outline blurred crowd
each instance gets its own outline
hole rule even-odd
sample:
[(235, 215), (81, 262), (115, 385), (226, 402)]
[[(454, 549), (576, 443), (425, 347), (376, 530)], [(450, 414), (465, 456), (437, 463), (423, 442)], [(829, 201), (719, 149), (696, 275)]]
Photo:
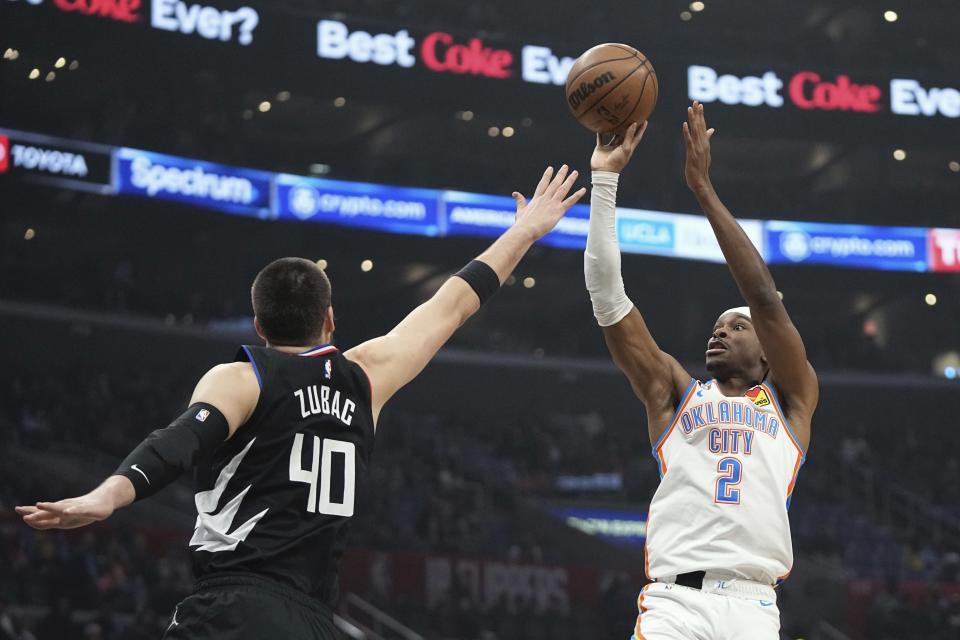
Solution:
[[(14, 504), (68, 495), (82, 489), (44, 468), (26, 469), (11, 456), (39, 452), (49, 455), (82, 453), (108, 471), (145, 433), (174, 417), (190, 392), (191, 375), (157, 369), (91, 371), (67, 368), (42, 374), (14, 373), (0, 394), (0, 564), (10, 569), (0, 573), (0, 639), (82, 638), (111, 640), (157, 637), (175, 603), (190, 591), (191, 581), (184, 531), (164, 532), (162, 523), (114, 524), (83, 531), (35, 533), (10, 515)], [(423, 413), (401, 406), (384, 414), (376, 450), (351, 535), (352, 546), (383, 550), (413, 550), (532, 563), (562, 564), (569, 551), (526, 530), (517, 515), (522, 505), (547, 499), (644, 505), (656, 488), (657, 476), (644, 429), (632, 418), (623, 421), (566, 403), (563, 411), (533, 406), (520, 415), (492, 418), (462, 414), (444, 403), (445, 412)], [(854, 410), (873, 426), (817, 431), (791, 510), (795, 547), (800, 557), (818, 557), (844, 569), (849, 577), (883, 584), (871, 605), (870, 621), (894, 619), (878, 637), (906, 638), (894, 630), (907, 619), (922, 618), (931, 630), (925, 638), (946, 638), (960, 630), (957, 599), (950, 590), (960, 583), (960, 550), (955, 533), (943, 520), (934, 528), (920, 510), (913, 519), (889, 519), (888, 502), (864, 496), (906, 491), (928, 510), (957, 511), (956, 450), (925, 438), (926, 421), (918, 418), (915, 428), (902, 433), (896, 414), (875, 399)], [(600, 598), (606, 611), (542, 610), (498, 604), (483, 606), (455, 590), (433, 610), (402, 600), (377, 603), (430, 638), (587, 638), (585, 629), (609, 628), (611, 634), (628, 629), (637, 585), (612, 581)], [(567, 489), (555, 481), (561, 476), (588, 477), (599, 472), (621, 480), (615, 487)], [(824, 412), (844, 411), (842, 402), (826, 394)], [(924, 595), (899, 597), (903, 590), (919, 585)], [(882, 472), (899, 468), (895, 486)], [(937, 406), (919, 395), (917, 405)], [(922, 408), (912, 407), (912, 414), (922, 419)], [(886, 446), (895, 437), (900, 446)]]

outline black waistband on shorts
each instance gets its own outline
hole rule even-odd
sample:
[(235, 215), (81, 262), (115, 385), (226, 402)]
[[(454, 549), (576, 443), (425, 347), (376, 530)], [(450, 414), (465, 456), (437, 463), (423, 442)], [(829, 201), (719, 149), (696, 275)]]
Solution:
[(212, 589), (235, 587), (250, 587), (272, 593), (286, 599), (292, 600), (299, 603), (320, 615), (332, 620), (333, 616), (332, 611), (323, 603), (300, 590), (283, 584), (267, 577), (255, 574), (239, 572), (232, 573), (220, 573), (197, 580), (194, 588), (195, 592)]

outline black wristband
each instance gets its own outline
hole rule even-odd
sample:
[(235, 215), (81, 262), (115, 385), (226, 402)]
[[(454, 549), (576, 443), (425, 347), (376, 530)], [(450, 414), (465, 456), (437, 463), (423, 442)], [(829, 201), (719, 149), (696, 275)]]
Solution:
[(500, 289), (501, 285), (499, 278), (495, 271), (487, 264), (479, 260), (473, 260), (460, 270), (455, 275), (467, 282), (478, 296), (482, 305)]
[(200, 402), (192, 405), (166, 428), (154, 431), (132, 451), (114, 473), (129, 478), (134, 486), (137, 500), (148, 497), (174, 481), (185, 471), (193, 467), (200, 457), (213, 452), (229, 436), (229, 427), (226, 419), (220, 411), (212, 405)]

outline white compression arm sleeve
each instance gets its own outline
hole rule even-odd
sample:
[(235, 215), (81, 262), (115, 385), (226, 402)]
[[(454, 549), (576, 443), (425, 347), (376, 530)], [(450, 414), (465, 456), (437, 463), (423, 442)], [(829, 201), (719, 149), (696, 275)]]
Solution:
[(605, 171), (592, 171), (592, 182), (591, 207), (586, 248), (584, 255), (584, 269), (586, 285), (590, 295), (595, 317), (601, 327), (611, 326), (619, 322), (631, 311), (633, 304), (626, 295), (621, 274), (621, 257), (617, 239), (615, 215), (617, 189), (619, 174)]

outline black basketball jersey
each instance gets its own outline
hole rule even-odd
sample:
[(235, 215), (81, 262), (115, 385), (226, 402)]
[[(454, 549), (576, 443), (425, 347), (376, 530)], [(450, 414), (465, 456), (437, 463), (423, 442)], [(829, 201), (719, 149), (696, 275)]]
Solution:
[(264, 347), (244, 346), (238, 352), (237, 361), (251, 361), (260, 385), (260, 399), (250, 419), (204, 463), (198, 467), (196, 502), (199, 517), (190, 544), (197, 579), (232, 572), (252, 572), (288, 584), (333, 607), (338, 597), (338, 566), (345, 547), (348, 522), (353, 513), (375, 440), (369, 381), (360, 366), (346, 359), (335, 347), (324, 345), (300, 354), (290, 354)]

